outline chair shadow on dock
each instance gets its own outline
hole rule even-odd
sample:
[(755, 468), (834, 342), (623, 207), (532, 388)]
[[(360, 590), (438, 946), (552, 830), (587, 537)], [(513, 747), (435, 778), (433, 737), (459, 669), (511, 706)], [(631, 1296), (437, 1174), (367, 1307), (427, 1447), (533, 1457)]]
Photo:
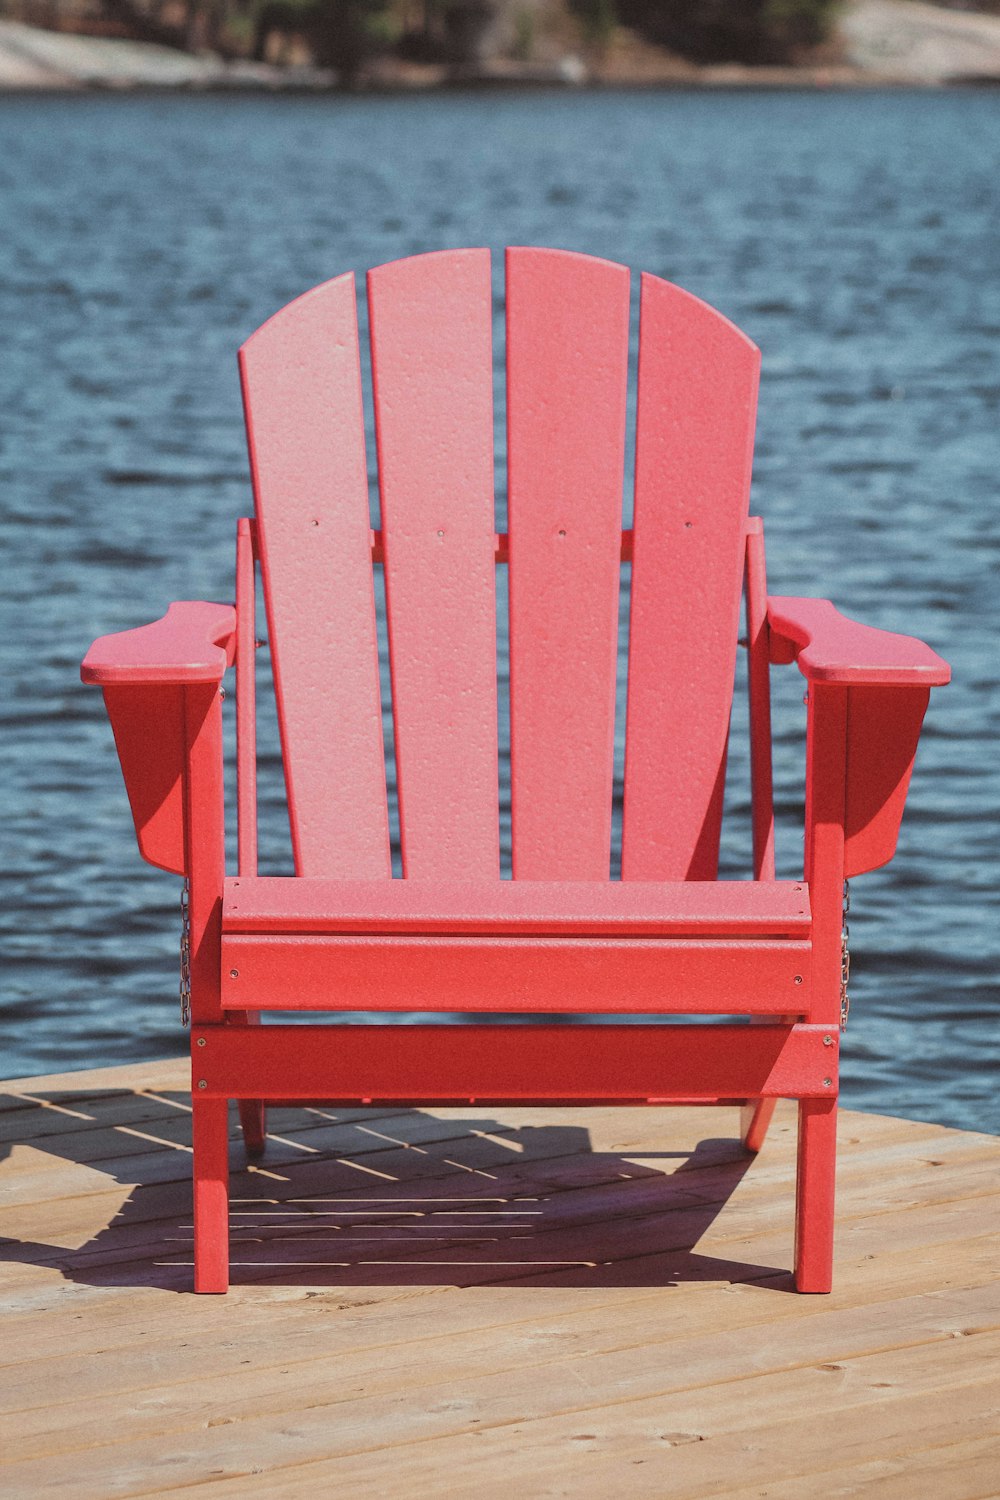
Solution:
[[(432, 1286), (644, 1287), (696, 1282), (768, 1281), (772, 1287), (791, 1290), (791, 1277), (776, 1268), (738, 1259), (746, 1238), (730, 1229), (736, 1259), (699, 1254), (698, 1243), (735, 1192), (753, 1160), (733, 1137), (697, 1139), (697, 1112), (671, 1113), (669, 1144), (691, 1142), (687, 1150), (594, 1149), (587, 1126), (563, 1123), (510, 1125), (487, 1113), (385, 1106), (364, 1109), (323, 1106), (269, 1111), (267, 1155), (248, 1164), (231, 1111), (231, 1254), (233, 1287), (255, 1284), (398, 1288)], [(49, 1266), (76, 1284), (191, 1290), (190, 1096), (178, 1091), (107, 1090), (100, 1093), (0, 1094), (0, 1189), (7, 1204), (0, 1227), (0, 1261)], [(507, 1121), (543, 1112), (504, 1108)], [(599, 1112), (605, 1130), (611, 1110)]]

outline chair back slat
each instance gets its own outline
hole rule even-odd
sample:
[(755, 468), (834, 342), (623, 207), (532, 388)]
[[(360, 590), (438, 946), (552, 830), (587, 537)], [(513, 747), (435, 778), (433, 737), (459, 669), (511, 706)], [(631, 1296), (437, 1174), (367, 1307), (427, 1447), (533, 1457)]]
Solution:
[(712, 880), (716, 875), (749, 496), (759, 361), (758, 348), (721, 314), (677, 287), (647, 274), (642, 279), (622, 862), (624, 880)]
[(493, 462), (492, 305), (489, 251), (461, 250), (419, 256), (380, 267), (369, 275), (368, 290), (403, 870), (410, 878), (499, 878), (498, 783)]
[(516, 879), (591, 880), (609, 877), (619, 590), (629, 322), (629, 273), (625, 267), (581, 255), (549, 250), (511, 249), (507, 257), (507, 389), (513, 873)]
[(263, 574), (296, 873), (347, 878), (389, 877), (390, 859), (354, 277), (346, 274), (302, 296), (268, 321), (242, 347), (240, 358)]

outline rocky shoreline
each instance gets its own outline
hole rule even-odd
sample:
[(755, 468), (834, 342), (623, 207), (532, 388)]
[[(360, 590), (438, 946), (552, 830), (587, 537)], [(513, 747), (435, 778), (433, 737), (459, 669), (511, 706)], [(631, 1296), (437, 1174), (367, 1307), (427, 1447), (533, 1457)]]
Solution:
[[(628, 33), (597, 67), (571, 53), (541, 67), (497, 60), (472, 73), (457, 73), (439, 66), (382, 62), (362, 83), (367, 90), (415, 91), (446, 87), (489, 88), (564, 86), (751, 88), (802, 88), (939, 87), (960, 84), (1000, 84), (1000, 16), (941, 9), (922, 0), (851, 0), (839, 21), (839, 62), (796, 67), (748, 67), (734, 64), (694, 65), (652, 46), (633, 44)], [(0, 19), (0, 92), (115, 90), (182, 90), (328, 91), (337, 87), (336, 75), (324, 69), (223, 60), (213, 55), (197, 55), (147, 43), (48, 31)]]

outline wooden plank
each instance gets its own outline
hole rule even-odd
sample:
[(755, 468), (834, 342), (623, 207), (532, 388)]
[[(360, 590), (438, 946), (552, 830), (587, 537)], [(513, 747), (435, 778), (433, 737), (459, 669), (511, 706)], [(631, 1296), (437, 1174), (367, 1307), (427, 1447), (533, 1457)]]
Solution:
[[(859, 1464), (882, 1452), (911, 1475), (911, 1494), (937, 1500), (951, 1489), (920, 1489), (921, 1446), (973, 1442), (985, 1430), (998, 1431), (992, 1386), (982, 1376), (978, 1382), (949, 1384), (937, 1406), (932, 1391), (879, 1400), (864, 1392), (837, 1410), (848, 1427), (846, 1435), (824, 1422), (821, 1382), (812, 1399), (777, 1381), (746, 1382), (725, 1393), (725, 1415), (715, 1416), (717, 1402), (695, 1398), (666, 1406), (655, 1398), (641, 1405), (596, 1407), (579, 1398), (574, 1408), (568, 1389), (566, 1415), (537, 1423), (530, 1417), (535, 1381), (519, 1381), (520, 1411), (512, 1400), (508, 1422), (484, 1428), (475, 1443), (466, 1434), (397, 1446), (373, 1446), (298, 1468), (292, 1460), (273, 1472), (271, 1494), (290, 1497), (303, 1482), (376, 1494), (402, 1466), (416, 1494), (456, 1497), (475, 1492), (500, 1499), (514, 1484), (533, 1494), (607, 1495), (627, 1476), (629, 1494), (659, 1500), (666, 1494), (684, 1500), (727, 1494), (734, 1475), (755, 1476), (757, 1489), (743, 1488), (742, 1495), (772, 1494), (770, 1479), (799, 1468), (798, 1489), (787, 1486), (783, 1494), (803, 1496), (827, 1490), (829, 1466), (850, 1452)], [(766, 1426), (767, 1401), (772, 1388), (782, 1414), (806, 1408), (801, 1415)], [(747, 1427), (738, 1420), (738, 1400), (755, 1420)], [(236, 1493), (231, 1482), (218, 1490), (220, 1496)], [(731, 1409), (737, 1412), (735, 1429), (728, 1427)], [(908, 1421), (920, 1424), (917, 1442)]]
[[(783, 939), (534, 938), (345, 935), (339, 936), (230, 934), (222, 939), (222, 1002), (225, 1010), (263, 1009), (396, 1011), (732, 1014), (747, 1011), (776, 1015), (807, 1010), (811, 988), (811, 944)], [(378, 975), (377, 990), (372, 989), (372, 972)], [(257, 1047), (266, 1053), (267, 1037)]]
[[(733, 1286), (725, 1298), (671, 1296), (669, 1317), (665, 1317), (663, 1286), (593, 1286), (586, 1296), (527, 1283), (508, 1283), (501, 1298), (486, 1304), (479, 1298), (451, 1299), (447, 1319), (442, 1322), (440, 1298), (412, 1286), (373, 1285), (370, 1277), (361, 1306), (343, 1284), (329, 1294), (344, 1315), (328, 1320), (321, 1359), (351, 1361), (351, 1375), (365, 1382), (375, 1371), (386, 1384), (406, 1385), (408, 1370), (433, 1368), (441, 1379), (524, 1360), (524, 1324), (529, 1324), (542, 1350), (570, 1342), (596, 1352), (639, 1346), (655, 1328), (659, 1339), (700, 1338), (742, 1330), (757, 1344), (761, 1371), (780, 1356), (787, 1325), (809, 1321), (818, 1304), (774, 1292), (759, 1283)], [(54, 1405), (73, 1401), (85, 1382), (90, 1398), (182, 1385), (191, 1377), (190, 1326), (173, 1315), (170, 1300), (155, 1291), (106, 1287), (74, 1289), (77, 1313), (84, 1307), (83, 1296), (101, 1298), (99, 1317), (77, 1316), (71, 1351), (51, 1316), (5, 1314), (13, 1338), (5, 1342), (5, 1387), (9, 1412), (38, 1405), (37, 1392)], [(314, 1321), (304, 1303), (286, 1297), (283, 1316), (276, 1320), (266, 1298), (240, 1298), (240, 1339), (212, 1338), (217, 1322), (206, 1313), (198, 1365), (199, 1378), (271, 1369), (302, 1365), (318, 1371)], [(893, 1257), (891, 1281), (872, 1275), (870, 1262), (840, 1278), (841, 1306), (876, 1307), (891, 1286), (900, 1326), (905, 1326), (907, 1299), (921, 1295), (940, 1278), (946, 1261), (914, 1253)], [(953, 1289), (970, 1290), (990, 1282), (989, 1245), (984, 1235), (974, 1252), (961, 1243), (948, 1250), (952, 1270), (966, 1259), (977, 1280)]]
[(300, 874), (375, 878), (390, 875), (389, 840), (354, 279), (348, 274), (316, 288), (277, 313), (244, 344), (240, 357), (264, 586), (296, 870)]
[[(915, 1446), (907, 1453), (880, 1456), (841, 1465), (833, 1455), (821, 1481), (826, 1494), (849, 1496), (864, 1494), (867, 1500), (943, 1500), (995, 1500), (1000, 1470), (1000, 1428), (991, 1421), (992, 1432), (931, 1447)], [(803, 1493), (802, 1476), (780, 1476), (768, 1481), (768, 1500), (799, 1500)], [(719, 1493), (719, 1500), (760, 1500), (760, 1483)]]
[(229, 879), (225, 889), (223, 929), (230, 932), (265, 933), (431, 932), (566, 935), (703, 935), (808, 937), (810, 921), (808, 890), (801, 882), (640, 883), (625, 889), (617, 882), (435, 882), (432, 887), (422, 883), (354, 882), (268, 877), (255, 880)]
[(406, 877), (499, 878), (499, 855), (493, 484), (492, 313), (489, 251), (459, 250), (416, 256), (369, 272), (368, 289), (403, 866)]
[(66, 1071), (42, 1075), (22, 1076), (0, 1084), (0, 1101), (6, 1101), (6, 1107), (20, 1107), (21, 1098), (36, 1098), (55, 1091), (71, 1091), (77, 1100), (128, 1095), (142, 1089), (164, 1089), (187, 1087), (189, 1080), (189, 1060), (186, 1054), (175, 1058), (130, 1063), (126, 1068), (119, 1064), (94, 1069)]
[[(382, 1213), (406, 1198), (433, 1201), (435, 1193), (507, 1197), (534, 1196), (543, 1212), (535, 1228), (599, 1221), (603, 1217), (633, 1220), (686, 1207), (691, 1199), (723, 1206), (740, 1176), (739, 1199), (725, 1208), (726, 1237), (740, 1237), (760, 1219), (767, 1201), (787, 1221), (791, 1200), (787, 1162), (771, 1173), (735, 1171), (741, 1159), (732, 1140), (717, 1141), (714, 1150), (702, 1143), (668, 1165), (655, 1150), (648, 1162), (634, 1154), (593, 1150), (579, 1157), (579, 1130), (555, 1124), (515, 1131), (489, 1123), (469, 1141), (467, 1117), (457, 1129), (421, 1116), (376, 1121), (356, 1132), (311, 1130), (292, 1135), (276, 1130), (270, 1141), (267, 1171), (246, 1176), (242, 1210), (276, 1201), (288, 1212), (308, 1211), (311, 1195), (319, 1195), (323, 1209), (334, 1209), (343, 1196), (352, 1203), (360, 1189), (358, 1172), (376, 1178)], [(170, 1215), (188, 1216), (188, 1164), (180, 1154), (172, 1161), (172, 1179), (156, 1183), (149, 1172), (133, 1172), (134, 1159), (99, 1164), (100, 1173), (54, 1167), (43, 1182), (14, 1178), (5, 1210), (5, 1229), (12, 1240), (34, 1240), (54, 1247), (47, 1260), (59, 1260), (59, 1246), (70, 1245), (80, 1251), (79, 1265), (124, 1259), (172, 1232)], [(890, 1183), (872, 1203), (870, 1164), (841, 1180), (841, 1229), (857, 1218), (869, 1223), (899, 1210), (925, 1227), (933, 1219), (933, 1204), (954, 1202), (967, 1205), (975, 1235), (978, 1211), (989, 1215), (995, 1195), (995, 1154), (981, 1162), (950, 1161), (948, 1172), (935, 1174), (936, 1192), (927, 1192), (927, 1167), (895, 1167)], [(121, 1226), (104, 1233), (126, 1197), (118, 1187), (104, 1189), (112, 1170), (129, 1192), (138, 1178), (140, 1187)], [(643, 1254), (637, 1222), (622, 1242), (633, 1255)], [(953, 1237), (969, 1227), (946, 1219), (945, 1233)], [(916, 1215), (912, 1203), (922, 1192), (927, 1204)], [(233, 1167), (242, 1166), (244, 1154), (236, 1147)]]
[[(747, 1411), (770, 1418), (768, 1426), (792, 1438), (815, 1425), (816, 1411), (789, 1414), (787, 1395), (775, 1411), (767, 1401), (759, 1407), (727, 1391), (729, 1380), (760, 1378), (760, 1349), (768, 1347), (766, 1326), (760, 1342), (744, 1339), (739, 1350), (728, 1332), (643, 1344), (644, 1358), (639, 1360), (633, 1343), (588, 1358), (586, 1382), (578, 1379), (579, 1348), (557, 1345), (514, 1370), (473, 1369), (438, 1380), (426, 1365), (413, 1368), (403, 1386), (412, 1398), (387, 1408), (386, 1397), (400, 1382), (389, 1385), (373, 1370), (353, 1398), (345, 1397), (345, 1377), (334, 1365), (323, 1389), (316, 1390), (306, 1409), (298, 1408), (290, 1431), (288, 1412), (271, 1409), (266, 1396), (243, 1406), (231, 1383), (200, 1391), (196, 1380), (177, 1391), (162, 1418), (167, 1434), (179, 1425), (186, 1429), (183, 1450), (171, 1466), (172, 1482), (191, 1482), (211, 1461), (244, 1476), (252, 1463), (247, 1444), (264, 1454), (273, 1479), (283, 1468), (381, 1450), (403, 1457), (415, 1483), (422, 1479), (420, 1456), (428, 1442), (436, 1442), (438, 1473), (451, 1468), (440, 1448), (460, 1438), (473, 1412), (483, 1412), (486, 1426), (520, 1447), (523, 1457), (497, 1466), (509, 1481), (521, 1463), (539, 1462), (547, 1428), (558, 1432), (566, 1415), (577, 1419), (576, 1431), (594, 1430), (578, 1423), (583, 1414), (598, 1420), (610, 1409), (620, 1424), (623, 1404), (647, 1400), (662, 1421), (665, 1397), (689, 1390), (689, 1406), (705, 1399), (705, 1386), (721, 1381), (723, 1423)], [(830, 1339), (830, 1320), (822, 1316), (794, 1325), (773, 1369), (792, 1372), (805, 1385), (810, 1367), (890, 1350), (898, 1359), (898, 1305), (839, 1316), (843, 1333)], [(127, 1437), (128, 1414), (123, 1412), (98, 1446), (87, 1445), (87, 1478), (97, 1484), (114, 1474), (142, 1492), (160, 1435)], [(954, 1297), (924, 1307), (913, 1325), (922, 1343), (937, 1342), (955, 1362), (969, 1420), (982, 1419), (982, 1398), (963, 1373), (950, 1335), (956, 1315), (970, 1300)], [(919, 1394), (903, 1401), (867, 1405), (874, 1427), (879, 1407), (890, 1412), (890, 1442), (908, 1411), (918, 1413), (930, 1426), (934, 1395)], [(13, 1485), (33, 1479), (40, 1490), (52, 1477), (52, 1461), (45, 1457), (5, 1466)], [(205, 1410), (229, 1419), (206, 1431)], [(818, 1400), (829, 1400), (830, 1382), (818, 1378)], [(72, 1441), (57, 1461), (65, 1465), (74, 1453)], [(947, 1362), (941, 1362), (938, 1383), (946, 1379)], [(820, 1445), (801, 1444), (815, 1454)], [(776, 1380), (779, 1391), (792, 1381)], [(716, 1439), (724, 1447), (725, 1427)]]
[(677, 287), (646, 274), (642, 279), (623, 831), (622, 876), (625, 880), (706, 880), (715, 878), (737, 639), (760, 353), (723, 315)]
[[(721, 1437), (737, 1432), (754, 1433), (793, 1408), (797, 1416), (848, 1411), (860, 1405), (878, 1406), (937, 1389), (960, 1397), (985, 1380), (1000, 1349), (1000, 1337), (984, 1333), (949, 1360), (943, 1360), (940, 1341), (847, 1359), (831, 1371), (810, 1364), (793, 1371), (753, 1373), (732, 1387), (728, 1382), (670, 1395), (671, 1426)], [(227, 1413), (231, 1421), (253, 1420), (260, 1411), (292, 1413), (302, 1406), (332, 1406), (348, 1381), (363, 1386), (366, 1396), (354, 1406), (426, 1385), (426, 1359), (433, 1349), (436, 1371), (451, 1381), (479, 1378), (492, 1353), (490, 1336), (479, 1330), (454, 1345), (407, 1350), (340, 1351), (339, 1361), (318, 1361), (300, 1347), (300, 1360), (267, 1358), (244, 1374), (237, 1390), (227, 1389), (228, 1374), (180, 1374), (179, 1390), (168, 1398), (171, 1419), (194, 1420), (197, 1410)], [(122, 1421), (120, 1393), (100, 1397), (95, 1390), (87, 1409), (27, 1408), (5, 1455), (6, 1463), (44, 1456), (53, 1433), (59, 1432), (64, 1448), (89, 1446), (95, 1427), (115, 1427), (115, 1401)], [(524, 1379), (528, 1375), (523, 1330), (496, 1331), (493, 1371)], [(135, 1399), (144, 1388), (133, 1387), (126, 1422), (130, 1441), (161, 1430), (164, 1418), (162, 1402)], [(554, 1415), (531, 1423), (521, 1437), (525, 1453), (546, 1442), (557, 1444), (566, 1434), (565, 1418)], [(619, 1414), (620, 1437), (639, 1436), (647, 1427), (657, 1395), (632, 1401)], [(565, 1378), (564, 1359), (543, 1341), (531, 1361), (536, 1379), (548, 1367), (557, 1379)], [(622, 1352), (622, 1335), (593, 1329), (587, 1336), (612, 1354)], [(282, 1380), (275, 1365), (285, 1366)]]
[(568, 252), (511, 248), (507, 254), (507, 390), (513, 875), (530, 880), (601, 880), (609, 876), (615, 697), (629, 311), (629, 277), (626, 267)]

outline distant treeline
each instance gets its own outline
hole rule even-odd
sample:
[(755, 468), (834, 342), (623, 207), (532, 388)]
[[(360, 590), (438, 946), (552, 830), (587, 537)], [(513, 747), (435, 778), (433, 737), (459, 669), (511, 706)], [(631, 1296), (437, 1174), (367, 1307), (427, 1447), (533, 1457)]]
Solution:
[(614, 21), (620, 20), (650, 39), (696, 62), (737, 62), (746, 64), (789, 63), (827, 38), (837, 7), (837, 0), (573, 0), (574, 5), (592, 11), (610, 11)]
[(839, 0), (0, 0), (0, 13), (61, 30), (94, 31), (158, 42), (178, 47), (277, 62), (308, 62), (333, 69), (348, 86), (378, 59), (391, 56), (403, 61), (443, 64), (459, 72), (472, 71), (500, 55), (531, 64), (541, 38), (560, 37), (566, 51), (581, 45), (596, 62), (623, 25), (646, 41), (694, 62), (787, 63), (799, 60), (828, 36)]

